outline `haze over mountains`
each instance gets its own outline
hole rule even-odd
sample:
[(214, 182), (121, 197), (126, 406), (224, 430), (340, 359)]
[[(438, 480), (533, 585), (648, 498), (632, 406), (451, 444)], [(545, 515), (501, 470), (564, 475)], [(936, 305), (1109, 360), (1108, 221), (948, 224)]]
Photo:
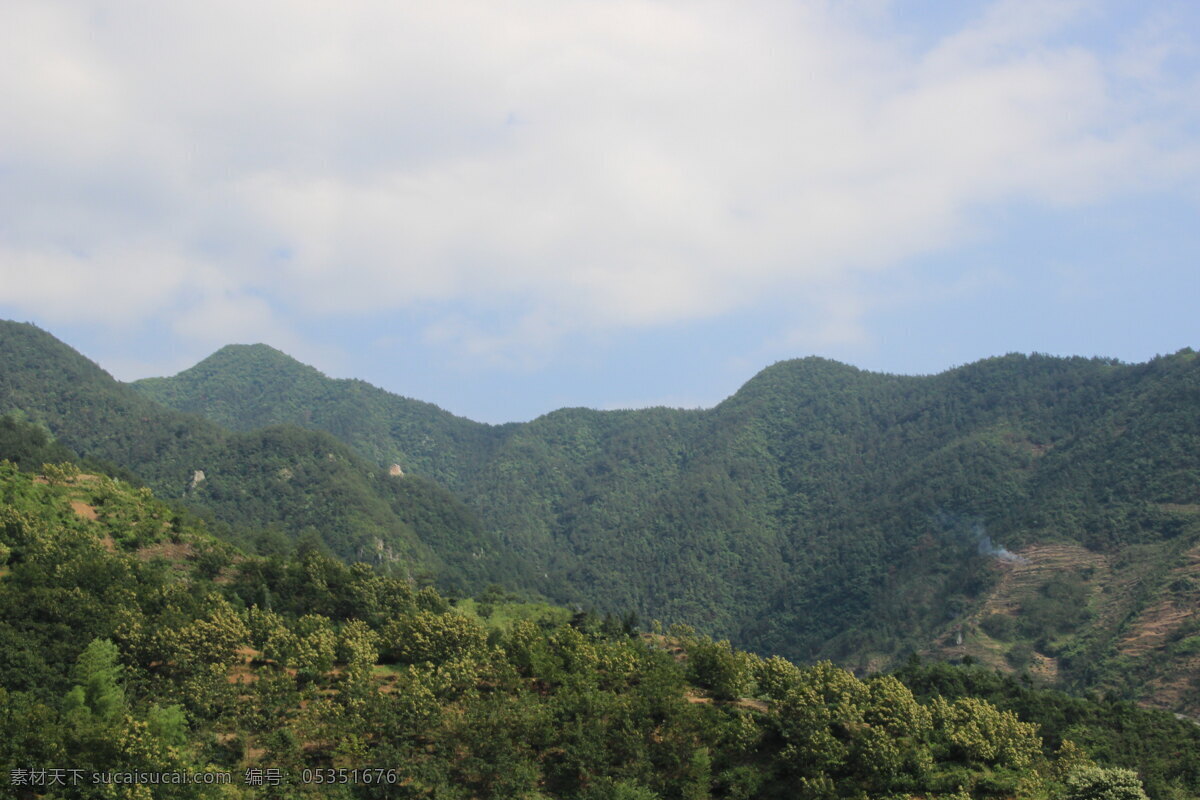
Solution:
[[(1200, 556), (1200, 362), (1190, 350), (1134, 366), (1098, 359), (1008, 355), (927, 377), (881, 376), (815, 357), (773, 364), (712, 410), (560, 410), (527, 423), (488, 426), (356, 381), (333, 380), (267, 346), (229, 346), (177, 376), (122, 385), (66, 346), (31, 325), (0, 325), (0, 412), (20, 409), (81, 455), (118, 463), (167, 496), (179, 497), (224, 519), (248, 518), (280, 532), (306, 530), (343, 558), (389, 563), (455, 587), (493, 581), (542, 593), (556, 600), (691, 624), (750, 648), (806, 660), (827, 656), (869, 670), (916, 650), (972, 657), (1071, 685), (1109, 688), (1193, 714), (1200, 706), (1200, 689), (1188, 682), (1200, 649)], [(996, 559), (999, 546), (1024, 560)]]

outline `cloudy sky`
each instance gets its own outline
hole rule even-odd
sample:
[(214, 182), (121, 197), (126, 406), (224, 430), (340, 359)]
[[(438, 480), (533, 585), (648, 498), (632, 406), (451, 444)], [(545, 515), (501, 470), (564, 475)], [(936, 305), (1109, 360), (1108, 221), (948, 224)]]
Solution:
[(1200, 3), (1023, 0), (992, 2), (713, 0), (401, 0), (205, 2), (0, 0), (0, 317), (34, 321), (123, 379), (176, 373), (225, 343), (265, 341), (337, 377), (357, 377), (486, 422), (528, 419), (560, 406), (711, 405), (776, 360), (818, 353), (873, 370), (922, 374), (1009, 351), (1113, 356), (1138, 361), (1200, 342)]

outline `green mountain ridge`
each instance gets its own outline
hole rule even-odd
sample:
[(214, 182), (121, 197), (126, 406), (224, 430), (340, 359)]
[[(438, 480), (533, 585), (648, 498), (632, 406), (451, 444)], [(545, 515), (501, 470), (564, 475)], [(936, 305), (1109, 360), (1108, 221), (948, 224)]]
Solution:
[[(397, 462), (408, 476), (390, 486), (427, 485), (479, 526), (465, 537), (444, 514), (436, 536), (421, 536), (445, 560), (564, 602), (692, 625), (762, 653), (779, 653), (804, 662), (828, 657), (869, 673), (916, 651), (980, 659), (1007, 669), (1035, 669), (1043, 680), (1077, 688), (1094, 687), (1200, 715), (1200, 687), (1187, 683), (1191, 643), (1200, 621), (1187, 605), (1200, 571), (1184, 568), (1200, 536), (1200, 364), (1190, 350), (1132, 366), (1102, 359), (1007, 355), (923, 377), (874, 374), (818, 357), (768, 366), (728, 399), (707, 410), (556, 411), (527, 423), (487, 426), (356, 381), (332, 380), (269, 347), (229, 346), (179, 376), (135, 383), (141, 396), (236, 427), (279, 423), (327, 431), (375, 463), (357, 468), (378, 472)], [(1013, 550), (1032, 565), (1014, 579), (984, 541)], [(280, 487), (262, 479), (247, 484), (264, 503), (275, 503)], [(54, 407), (65, 389), (46, 386), (37, 402)], [(1159, 637), (1152, 648), (1131, 645), (1142, 634)], [(68, 445), (89, 452), (49, 425)]]
[[(1145, 558), (1162, 563), (1199, 532), (1194, 518), (1162, 509), (1200, 500), (1199, 369), (1190, 350), (1135, 366), (1109, 360), (1009, 354), (928, 376), (881, 375), (817, 357), (780, 362), (761, 371), (730, 397), (711, 409), (612, 411), (561, 409), (524, 424), (486, 426), (423, 409), (431, 423), (420, 421), (415, 402), (345, 381), (328, 381), (290, 359), (279, 363), (293, 378), (275, 384), (280, 392), (264, 394), (239, 384), (239, 351), (224, 351), (179, 376), (135, 385), (149, 397), (223, 420), (284, 421), (326, 429), (384, 463), (390, 459), (442, 482), (468, 504), (496, 537), (534, 569), (537, 588), (564, 601), (582, 597), (605, 608), (633, 608), (644, 616), (690, 622), (759, 650), (806, 660), (829, 656), (873, 669), (910, 649), (921, 649), (970, 619), (1002, 577), (980, 546), (981, 535), (1011, 549), (1060, 540), (1116, 555), (1141, 546)], [(1067, 632), (1039, 643), (1065, 664), (1058, 679), (1088, 686), (1116, 680), (1104, 667), (1118, 662), (1119, 624), (1099, 630), (1082, 623), (1084, 644)], [(436, 437), (439, 447), (420, 450), (423, 441)], [(373, 398), (367, 409), (354, 392)]]
[(149, 378), (130, 384), (144, 396), (175, 409), (201, 415), (231, 430), (246, 431), (273, 425), (289, 424), (331, 433), (380, 465), (400, 464), (451, 486), (459, 467), (447, 454), (462, 447), (485, 448), (496, 437), (493, 427), (453, 415), (429, 403), (393, 395), (359, 380), (332, 380), (316, 370), (265, 344), (227, 345), (194, 366), (171, 378)]
[(227, 523), (309, 537), (345, 559), (387, 562), (412, 573), (453, 583), (492, 577), (493, 565), (502, 559), (474, 515), (436, 483), (419, 477), (401, 481), (393, 478), (328, 433), (283, 424), (235, 433), (198, 415), (173, 410), (138, 394), (62, 343), (34, 326), (0, 322), (0, 413), (16, 411), (43, 425), (63, 444), (83, 456), (100, 459), (130, 470), (164, 497), (179, 498)]
[[(492, 800), (828, 800), (866, 797), (1055, 800), (1186, 800), (1200, 792), (1200, 728), (1161, 712), (1032, 688), (982, 669), (911, 661), (897, 674), (860, 679), (825, 662), (804, 669), (777, 657), (764, 660), (683, 628), (662, 634), (549, 605), (517, 602), (496, 588), (457, 602), (361, 563), (349, 565), (314, 550), (266, 557), (240, 552), (144, 489), (101, 475), (82, 474), (71, 463), (47, 464), (40, 474), (19, 470), (5, 456), (31, 456), (46, 446), (34, 424), (12, 420), (0, 445), (0, 787), (16, 800), (119, 798), (178, 800), (334, 797), (342, 800), (407, 797)], [(225, 779), (177, 780), (182, 775)]]

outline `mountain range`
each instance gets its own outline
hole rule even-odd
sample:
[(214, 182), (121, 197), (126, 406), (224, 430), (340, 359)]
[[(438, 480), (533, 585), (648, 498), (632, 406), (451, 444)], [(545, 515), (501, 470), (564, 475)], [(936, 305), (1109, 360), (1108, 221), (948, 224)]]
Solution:
[(808, 661), (828, 657), (868, 673), (916, 653), (974, 660), (1068, 687), (1099, 689), (1192, 715), (1200, 713), (1200, 614), (1200, 361), (1190, 349), (1135, 365), (1100, 359), (1006, 355), (929, 376), (884, 376), (815, 357), (774, 364), (713, 409), (559, 410), (527, 423), (486, 426), (358, 381), (333, 380), (266, 345), (228, 346), (178, 376), (122, 384), (51, 335), (30, 325), (0, 323), (0, 409), (38, 423), (73, 452), (127, 469), (158, 492), (220, 522), (253, 521), (259, 549), (310, 543), (347, 560), (368, 560), (455, 592), (490, 582), (572, 604), (694, 626), (754, 650)]

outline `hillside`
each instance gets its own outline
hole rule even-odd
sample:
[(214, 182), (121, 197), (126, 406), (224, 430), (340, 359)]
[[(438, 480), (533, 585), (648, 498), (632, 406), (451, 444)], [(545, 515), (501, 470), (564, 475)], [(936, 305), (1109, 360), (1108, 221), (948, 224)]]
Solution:
[(496, 433), (493, 427), (451, 415), (431, 404), (397, 396), (357, 380), (334, 380), (267, 345), (228, 345), (195, 366), (169, 379), (151, 378), (130, 385), (142, 395), (177, 410), (200, 414), (230, 430), (245, 431), (285, 424), (331, 433), (377, 464), (388, 465), (396, 463), (452, 487), (463, 467), (458, 457), (487, 450)]
[[(369, 441), (373, 457), (440, 480), (478, 514), (487, 530), (537, 573), (539, 589), (565, 601), (583, 597), (600, 607), (697, 625), (756, 649), (806, 660), (830, 656), (869, 671), (911, 650), (928, 650), (957, 629), (979, 630), (982, 609), (1006, 600), (998, 549), (1063, 544), (1129, 567), (1113, 580), (1141, 580), (1139, 591), (1121, 603), (1104, 600), (1069, 632), (1038, 632), (1032, 622), (990, 658), (994, 663), (1027, 665), (1070, 686), (1096, 686), (1149, 696), (1170, 682), (1178, 708), (1193, 709), (1193, 693), (1168, 676), (1185, 669), (1178, 657), (1118, 644), (1152, 602), (1174, 603), (1180, 579), (1166, 566), (1200, 536), (1193, 508), (1200, 498), (1200, 363), (1190, 350), (1135, 366), (1097, 359), (1008, 355), (926, 377), (882, 376), (818, 358), (782, 362), (764, 370), (727, 400), (710, 410), (558, 411), (528, 423), (488, 428), (354, 382), (331, 381), (272, 350), (230, 347), (180, 376), (137, 384), (146, 396), (222, 420), (281, 421), (323, 428), (352, 444)], [(251, 367), (265, 358), (286, 380), (252, 383), (272, 371)], [(1194, 617), (1186, 611), (1171, 630), (1186, 639)], [(1146, 681), (1126, 681), (1131, 658)]]
[(1117, 696), (1138, 697), (1147, 705), (1177, 712), (1200, 721), (1200, 582), (1200, 547), (1192, 537), (1098, 552), (1067, 543), (1031, 545), (1013, 551), (1020, 561), (994, 563), (998, 579), (974, 610), (949, 625), (924, 653), (940, 659), (970, 659), (994, 669), (1024, 671), (1046, 683), (1055, 684), (1065, 675), (1075, 676), (1076, 685), (1104, 687)]
[(503, 579), (512, 567), (469, 509), (433, 481), (417, 476), (396, 479), (329, 434), (285, 425), (235, 432), (199, 416), (173, 410), (142, 397), (67, 346), (33, 326), (1, 322), (0, 335), (0, 414), (15, 413), (44, 427), (66, 451), (123, 468), (166, 498), (177, 498), (219, 520), (248, 529), (263, 541), (283, 540), (275, 546), (291, 547), (303, 537), (346, 559), (391, 564), (411, 575), (461, 586), (468, 580)]
[[(425, 797), (491, 800), (654, 800), (896, 797), (1086, 799), (1107, 788), (1123, 797), (1177, 800), (1200, 792), (1200, 729), (1161, 713), (1025, 689), (978, 670), (912, 665), (902, 674), (861, 680), (826, 663), (802, 669), (778, 657), (764, 660), (683, 628), (657, 635), (552, 607), (509, 602), (495, 592), (457, 603), (361, 564), (350, 566), (311, 550), (292, 556), (255, 557), (221, 542), (145, 490), (58, 463), (36, 476), (0, 459), (0, 781), (12, 798), (344, 798)], [(228, 776), (214, 781), (150, 782), (164, 774)]]

